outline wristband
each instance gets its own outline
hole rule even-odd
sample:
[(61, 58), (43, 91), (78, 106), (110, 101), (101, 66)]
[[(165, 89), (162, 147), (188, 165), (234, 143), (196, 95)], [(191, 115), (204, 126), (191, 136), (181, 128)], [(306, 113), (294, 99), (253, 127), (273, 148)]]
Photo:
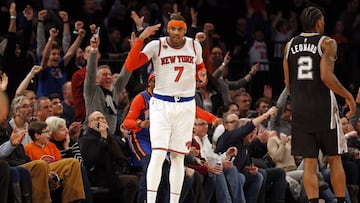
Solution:
[(251, 72), (247, 73), (251, 76), (253, 76), (255, 75)]
[(63, 21), (63, 24), (68, 24), (70, 22), (68, 21)]
[(42, 19), (38, 19), (38, 22), (44, 22), (44, 20)]
[(16, 19), (16, 16), (10, 16), (10, 19)]

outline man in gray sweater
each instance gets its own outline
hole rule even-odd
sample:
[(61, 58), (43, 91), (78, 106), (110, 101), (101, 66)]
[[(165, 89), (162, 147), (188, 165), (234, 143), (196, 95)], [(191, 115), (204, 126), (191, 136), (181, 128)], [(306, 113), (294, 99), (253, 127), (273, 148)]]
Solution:
[[(103, 113), (108, 123), (109, 129), (109, 133), (114, 134), (116, 130), (117, 118), (117, 112), (116, 108), (118, 99), (117, 99), (125, 87), (132, 73), (125, 71), (125, 68), (122, 68), (119, 76), (113, 84), (112, 79), (112, 75), (110, 67), (107, 65), (102, 65), (97, 68), (97, 54), (98, 50), (99, 42), (98, 36), (95, 34), (90, 40), (90, 47), (91, 45), (90, 54), (87, 63), (86, 75), (84, 83), (84, 95), (86, 111), (87, 118), (90, 113), (95, 111), (99, 111)], [(83, 125), (87, 127), (87, 124)], [(84, 122), (87, 123), (87, 120)]]

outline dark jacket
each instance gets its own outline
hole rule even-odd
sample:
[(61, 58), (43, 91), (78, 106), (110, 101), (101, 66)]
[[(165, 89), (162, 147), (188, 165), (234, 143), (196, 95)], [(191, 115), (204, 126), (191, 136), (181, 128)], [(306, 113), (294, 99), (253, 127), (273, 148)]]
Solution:
[(238, 168), (239, 171), (242, 171), (245, 166), (249, 166), (251, 164), (250, 157), (248, 151), (248, 146), (243, 142), (243, 138), (253, 131), (255, 127), (251, 121), (245, 124), (245, 125), (235, 129), (231, 131), (225, 131), (219, 138), (216, 146), (215, 153), (225, 153), (228, 148), (233, 146), (237, 148), (238, 150), (238, 154), (235, 159), (234, 161), (234, 165)]
[(84, 162), (84, 164), (88, 172), (89, 178), (92, 186), (105, 187), (111, 187), (114, 180), (118, 180), (113, 176), (123, 174), (129, 174), (129, 168), (127, 160), (128, 155), (124, 147), (126, 143), (124, 145), (119, 137), (109, 134), (106, 140), (100, 137), (100, 133), (92, 129), (88, 129), (84, 136), (80, 137), (78, 142), (79, 142), (81, 152)]

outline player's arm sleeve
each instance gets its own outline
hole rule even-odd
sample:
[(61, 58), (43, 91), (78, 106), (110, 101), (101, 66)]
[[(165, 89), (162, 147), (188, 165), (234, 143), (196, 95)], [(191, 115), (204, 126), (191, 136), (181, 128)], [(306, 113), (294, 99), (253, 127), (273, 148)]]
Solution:
[(128, 113), (125, 118), (123, 123), (125, 128), (126, 128), (134, 132), (137, 132), (141, 130), (142, 129), (136, 126), (136, 122), (138, 119), (141, 113), (145, 108), (145, 101), (142, 95), (138, 94), (133, 100), (130, 106), (129, 112)]
[(200, 71), (206, 73), (206, 68), (202, 58), (202, 48), (199, 42), (195, 41), (194, 42), (194, 48), (197, 56), (196, 59), (195, 64), (196, 62), (196, 80), (200, 80), (199, 77), (199, 73)]
[(148, 60), (148, 56), (141, 52), (141, 49), (143, 45), (143, 41), (141, 40), (137, 40), (134, 45), (131, 49), (125, 62), (125, 67), (126, 71), (132, 71), (136, 69), (147, 62)]
[(214, 121), (217, 117), (209, 112), (206, 111), (197, 106), (196, 107), (196, 118), (200, 118), (204, 120), (208, 123), (210, 123), (210, 124), (214, 122)]

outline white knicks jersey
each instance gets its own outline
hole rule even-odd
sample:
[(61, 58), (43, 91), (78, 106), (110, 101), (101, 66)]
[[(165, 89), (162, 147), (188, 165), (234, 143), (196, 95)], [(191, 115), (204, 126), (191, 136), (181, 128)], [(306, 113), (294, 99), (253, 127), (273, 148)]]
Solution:
[(153, 40), (146, 45), (142, 51), (147, 57), (152, 59), (156, 81), (155, 84), (154, 93), (156, 94), (168, 96), (191, 97), (195, 95), (196, 81), (196, 64), (200, 64), (203, 62), (201, 45), (196, 41), (191, 38), (185, 37), (185, 44), (179, 48), (172, 48), (167, 42), (167, 37), (163, 37), (158, 40)]

